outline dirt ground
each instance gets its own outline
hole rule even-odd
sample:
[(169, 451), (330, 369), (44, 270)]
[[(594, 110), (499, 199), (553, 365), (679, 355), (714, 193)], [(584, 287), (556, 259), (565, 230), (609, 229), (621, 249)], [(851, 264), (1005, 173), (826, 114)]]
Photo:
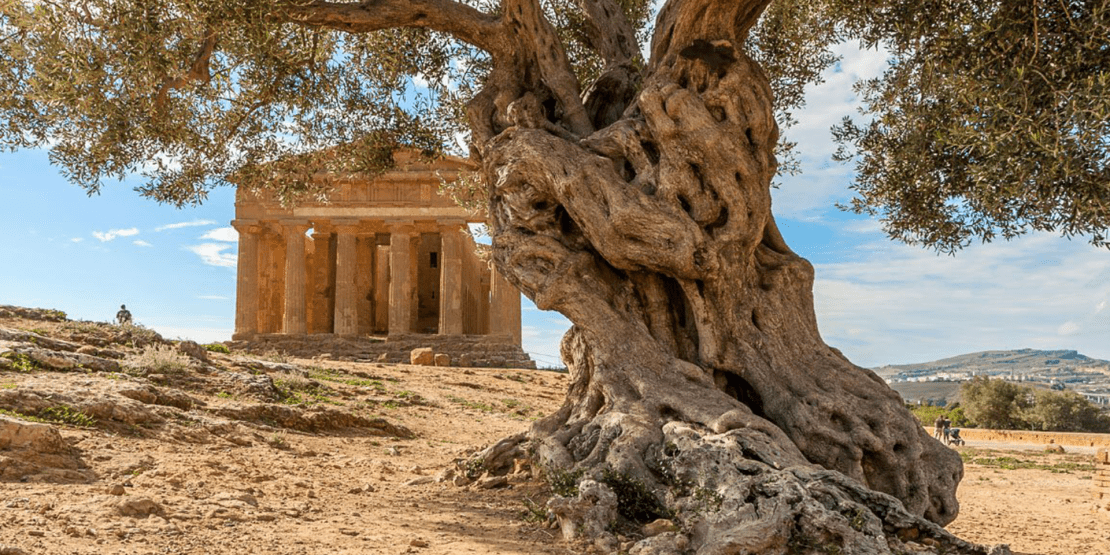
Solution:
[[(344, 411), (406, 427), (415, 436), (407, 439), (357, 427), (304, 431), (278, 426), (264, 418), (235, 420), (225, 417), (257, 401), (221, 381), (246, 355), (213, 355), (206, 379), (182, 387), (199, 405), (166, 418), (165, 423), (133, 425), (102, 421), (93, 426), (56, 426), (75, 448), (83, 469), (66, 479), (32, 476), (0, 482), (0, 553), (11, 554), (387, 554), (561, 554), (578, 552), (527, 508), (533, 503), (542, 505), (551, 493), (525, 472), (513, 476), (507, 486), (485, 489), (475, 484), (456, 486), (444, 472), (479, 447), (526, 429), (531, 421), (558, 408), (568, 382), (564, 374), (533, 370), (423, 367), (314, 360), (282, 361), (307, 371), (315, 385), (280, 403), (300, 411)], [(980, 449), (966, 449), (966, 475), (959, 492), (961, 515), (948, 529), (966, 539), (989, 544), (1008, 543), (1016, 554), (1091, 555), (1110, 553), (1110, 518), (1099, 514), (1090, 493), (1092, 456), (1002, 452)], [(34, 371), (0, 371), (0, 393), (48, 389), (93, 391), (119, 381), (166, 383), (165, 377)]]

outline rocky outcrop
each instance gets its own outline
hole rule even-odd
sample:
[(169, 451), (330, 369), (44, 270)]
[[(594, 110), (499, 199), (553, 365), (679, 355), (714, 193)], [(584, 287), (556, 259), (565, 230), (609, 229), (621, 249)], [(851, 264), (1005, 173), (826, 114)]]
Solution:
[(86, 474), (79, 471), (84, 468), (78, 452), (65, 441), (57, 429), (47, 424), (28, 422), (0, 415), (0, 480), (14, 480), (37, 481), (47, 480), (84, 481), (90, 477)]

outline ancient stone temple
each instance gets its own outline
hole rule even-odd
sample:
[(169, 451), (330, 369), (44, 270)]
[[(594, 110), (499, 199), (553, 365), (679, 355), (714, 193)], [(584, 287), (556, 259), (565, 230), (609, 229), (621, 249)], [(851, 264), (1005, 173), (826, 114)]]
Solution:
[[(372, 178), (356, 175), (340, 178), (325, 202), (301, 202), (291, 208), (284, 207), (266, 191), (256, 192), (241, 188), (236, 195), (236, 219), (231, 223), (239, 231), (239, 245), (235, 340), (259, 340), (320, 334), (348, 337), (385, 336), (390, 341), (413, 340), (416, 335), (435, 335), (445, 339), (484, 335), (483, 342), (511, 343), (519, 352), (521, 343), (520, 294), (481, 258), (467, 224), (485, 222), (484, 214), (475, 215), (438, 193), (442, 179), (452, 180), (472, 167), (465, 160), (450, 158), (433, 162), (421, 161), (413, 151), (395, 152), (395, 168)], [(434, 344), (435, 338), (423, 337), (423, 343)]]

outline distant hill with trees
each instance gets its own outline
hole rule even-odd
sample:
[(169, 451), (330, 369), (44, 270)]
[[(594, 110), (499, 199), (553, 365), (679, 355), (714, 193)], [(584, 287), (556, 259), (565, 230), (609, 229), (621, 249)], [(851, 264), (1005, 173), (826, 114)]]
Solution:
[(1102, 406), (1110, 405), (1110, 361), (1088, 357), (1073, 350), (1045, 350), (1022, 349), (1003, 351), (987, 351), (965, 354), (929, 362), (900, 365), (889, 365), (872, 369), (908, 402), (938, 405), (945, 405), (961, 401), (959, 384), (980, 376), (998, 378), (1042, 389), (1071, 390)]

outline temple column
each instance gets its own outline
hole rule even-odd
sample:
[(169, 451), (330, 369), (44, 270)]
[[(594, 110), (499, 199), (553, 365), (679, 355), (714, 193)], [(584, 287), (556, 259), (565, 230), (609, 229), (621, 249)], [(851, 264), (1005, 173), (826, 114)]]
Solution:
[(258, 264), (259, 253), (258, 248), (260, 227), (254, 220), (233, 220), (231, 225), (237, 230), (239, 237), (238, 245), (235, 329), (232, 340), (248, 339), (256, 334), (258, 330), (259, 287)]
[(496, 267), (491, 267), (491, 290), (490, 335), (510, 336), (517, 346), (522, 345), (521, 310), (520, 292), (513, 286), (497, 271)]
[(402, 335), (411, 333), (412, 321), (412, 282), (410, 278), (411, 262), (411, 241), (414, 231), (411, 224), (395, 224), (390, 226), (390, 274), (388, 335)]
[(440, 237), (441, 241), (440, 254), (441, 261), (440, 280), (439, 335), (457, 335), (463, 333), (462, 296), (462, 274), (461, 229), (462, 223), (440, 225)]
[(336, 222), (337, 237), (335, 295), (334, 333), (338, 335), (357, 335), (358, 323), (357, 312), (356, 267), (357, 259), (356, 242), (357, 224)]
[(306, 307), (306, 269), (305, 250), (306, 232), (310, 227), (308, 222), (283, 222), (283, 231), (286, 241), (285, 276), (285, 295), (283, 323), (283, 333), (289, 335), (302, 335), (306, 333), (307, 312)]

